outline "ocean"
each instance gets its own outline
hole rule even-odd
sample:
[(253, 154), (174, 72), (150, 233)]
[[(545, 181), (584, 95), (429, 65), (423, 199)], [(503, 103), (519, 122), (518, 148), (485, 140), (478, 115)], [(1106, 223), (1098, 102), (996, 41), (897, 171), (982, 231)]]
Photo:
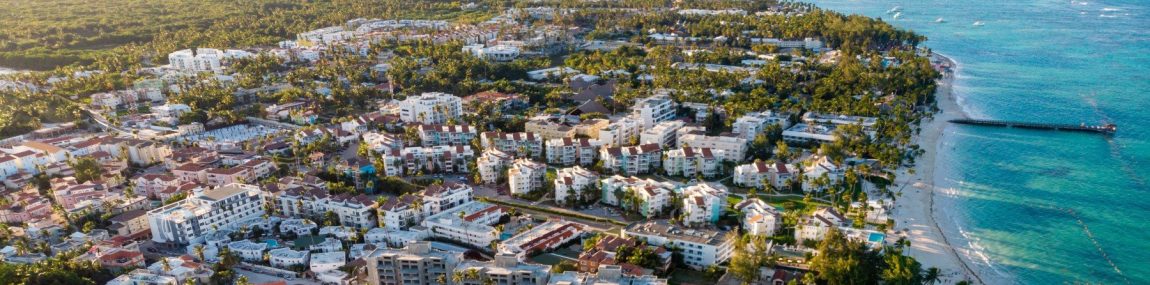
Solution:
[[(938, 186), (954, 189), (939, 202), (946, 207), (937, 217), (942, 225), (962, 234), (948, 237), (968, 250), (962, 251), (976, 267), (997, 277), (995, 283), (1043, 284), (1078, 283), (1125, 284), (1150, 284), (1150, 267), (1145, 255), (1150, 252), (1150, 118), (1150, 60), (1150, 0), (1075, 1), (997, 0), (929, 0), (907, 1), (867, 0), (814, 0), (815, 5), (840, 12), (883, 18), (899, 27), (913, 30), (929, 37), (926, 46), (959, 62), (954, 89), (960, 105), (973, 118), (1077, 124), (1117, 123), (1119, 131), (1111, 137), (1095, 134), (969, 126), (950, 126), (941, 143), (935, 174)], [(886, 11), (901, 5), (902, 13), (896, 20)]]

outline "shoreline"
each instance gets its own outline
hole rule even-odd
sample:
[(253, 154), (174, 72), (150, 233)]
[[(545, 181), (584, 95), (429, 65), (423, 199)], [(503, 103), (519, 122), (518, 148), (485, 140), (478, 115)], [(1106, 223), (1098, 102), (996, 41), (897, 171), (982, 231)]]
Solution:
[(911, 242), (911, 246), (907, 248), (906, 253), (922, 263), (923, 268), (937, 267), (941, 271), (940, 284), (950, 284), (965, 280), (982, 284), (988, 284), (984, 278), (993, 277), (986, 274), (969, 262), (960, 250), (970, 251), (955, 243), (957, 238), (962, 238), (961, 232), (957, 225), (949, 224), (945, 229), (939, 222), (942, 208), (948, 204), (936, 205), (937, 196), (945, 189), (935, 187), (944, 178), (935, 176), (938, 152), (943, 137), (949, 126), (949, 120), (969, 117), (960, 106), (953, 90), (953, 85), (958, 66), (957, 62), (941, 54), (933, 53), (931, 59), (950, 65), (950, 72), (944, 73), (937, 86), (935, 94), (936, 106), (941, 110), (931, 118), (920, 122), (921, 132), (913, 139), (925, 153), (916, 160), (916, 165), (921, 166), (913, 174), (904, 168), (897, 172), (896, 181), (898, 197), (891, 215), (895, 221), (894, 236), (904, 237)]

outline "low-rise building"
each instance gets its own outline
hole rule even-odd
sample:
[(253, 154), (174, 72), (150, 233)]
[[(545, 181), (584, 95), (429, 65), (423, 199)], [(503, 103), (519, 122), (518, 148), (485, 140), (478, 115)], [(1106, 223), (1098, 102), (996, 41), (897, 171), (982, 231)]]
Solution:
[(745, 114), (737, 119), (732, 125), (732, 131), (740, 137), (749, 141), (753, 141), (757, 135), (765, 131), (767, 127), (773, 124), (778, 126), (784, 130), (791, 126), (787, 114), (780, 114), (769, 111), (764, 111)]
[(632, 144), (632, 140), (638, 141), (640, 138), (640, 134), (644, 128), (640, 121), (630, 117), (623, 117), (610, 123), (599, 130), (598, 135), (598, 139), (604, 146), (613, 147), (623, 146)]
[(849, 227), (851, 221), (832, 208), (828, 207), (824, 207), (815, 211), (809, 216), (801, 217), (798, 222), (795, 229), (795, 239), (800, 242), (807, 240), (820, 241), (824, 238), (827, 232), (834, 228)]
[(528, 132), (504, 133), (500, 132), (485, 132), (481, 134), (481, 144), (484, 149), (496, 149), (522, 158), (524, 157), (538, 159), (543, 155), (543, 140), (541, 136), (536, 136), (534, 133)]
[(264, 252), (267, 248), (268, 244), (260, 242), (253, 242), (249, 240), (241, 240), (229, 243), (227, 247), (230, 252), (235, 254), (245, 261), (251, 262), (262, 261)]
[(655, 169), (660, 166), (662, 157), (662, 151), (660, 146), (655, 144), (644, 144), (644, 145), (625, 147), (605, 147), (600, 150), (600, 156), (603, 163), (603, 170), (609, 172), (630, 175), (635, 175), (651, 173)]
[(467, 162), (474, 158), (475, 155), (470, 146), (464, 145), (459, 146), (410, 147), (384, 154), (382, 158), (387, 169), (399, 169), (401, 173), (414, 174), (422, 172), (427, 173), (465, 173), (468, 171), (467, 166)]
[(731, 257), (734, 242), (732, 234), (725, 231), (697, 228), (687, 228), (671, 224), (664, 220), (655, 220), (633, 223), (624, 229), (623, 236), (629, 238), (637, 238), (645, 240), (651, 245), (680, 248), (683, 256), (683, 263), (693, 268), (698, 269), (728, 261)]
[(315, 222), (305, 219), (295, 218), (290, 219), (285, 219), (280, 223), (279, 228), (281, 233), (293, 233), (298, 236), (307, 235), (311, 234), (313, 230), (317, 230), (318, 226)]
[(592, 165), (597, 157), (599, 149), (601, 145), (600, 141), (583, 138), (559, 138), (557, 139), (551, 139), (546, 141), (546, 160), (548, 164), (552, 164), (568, 166), (576, 164), (585, 166)]
[(698, 132), (687, 132), (679, 135), (678, 140), (678, 147), (709, 148), (715, 151), (721, 151), (717, 156), (722, 160), (736, 162), (741, 162), (745, 158), (748, 147), (748, 140), (736, 136), (730, 135), (709, 136)]
[(555, 201), (569, 205), (586, 201), (586, 194), (585, 190), (589, 189), (593, 192), (597, 190), (599, 179), (598, 174), (579, 166), (569, 167), (558, 170), (554, 184), (554, 199)]
[(666, 174), (672, 176), (693, 177), (700, 176), (708, 178), (714, 177), (718, 174), (720, 165), (719, 158), (723, 155), (722, 151), (714, 150), (707, 148), (694, 148), (684, 147), (666, 151), (663, 160), (663, 166)]
[(505, 213), (502, 207), (476, 201), (473, 201), (428, 217), (421, 224), (427, 228), (437, 237), (455, 241), (478, 247), (489, 247), (491, 242), (498, 239), (492, 225), (496, 223)]
[(587, 273), (572, 271), (568, 271), (551, 275), (549, 280), (548, 285), (591, 285), (606, 284), (649, 285), (664, 285), (668, 284), (668, 280), (652, 275), (628, 275), (622, 266), (614, 265), (602, 265), (597, 268), (597, 273)]
[(498, 247), (499, 254), (507, 254), (515, 256), (521, 260), (526, 260), (527, 256), (554, 249), (561, 245), (581, 237), (585, 226), (581, 224), (562, 220), (552, 220), (523, 232), (501, 242)]
[(545, 182), (544, 180), (547, 170), (547, 165), (531, 161), (527, 159), (517, 159), (508, 170), (508, 178), (510, 193), (520, 195), (530, 193), (541, 188)]
[(152, 240), (159, 243), (189, 244), (201, 241), (205, 233), (223, 229), (234, 229), (260, 219), (264, 213), (265, 194), (258, 186), (243, 184), (233, 184), (201, 192), (194, 193), (184, 200), (155, 209), (148, 212), (149, 227), (152, 233)]
[(477, 159), (476, 164), (477, 169), (480, 175), (481, 180), (485, 183), (492, 184), (499, 182), (504, 176), (506, 169), (512, 164), (515, 159), (513, 155), (508, 154), (502, 151), (495, 149), (486, 149), (481, 156)]
[(787, 186), (787, 182), (794, 178), (787, 164), (780, 162), (762, 162), (760, 161), (737, 166), (733, 178), (733, 182), (737, 185), (745, 187), (763, 187), (768, 184), (776, 189), (781, 189)]
[(742, 226), (750, 235), (773, 236), (782, 224), (782, 216), (774, 207), (757, 198), (748, 198), (735, 205), (734, 208), (743, 214), (742, 221)]
[(275, 205), (281, 214), (293, 217), (322, 217), (331, 212), (338, 217), (340, 225), (353, 227), (361, 229), (368, 229), (376, 226), (378, 222), (376, 218), (375, 209), (378, 205), (371, 197), (362, 194), (353, 196), (348, 194), (330, 195), (328, 191), (316, 188), (309, 189), (302, 187), (284, 190), (276, 197)]
[(414, 242), (406, 244), (402, 249), (379, 248), (367, 254), (363, 259), (366, 263), (367, 284), (396, 285), (427, 285), (445, 283), (453, 279), (453, 271), (459, 262), (463, 260), (463, 253), (437, 250), (432, 248), (430, 242)]
[(305, 251), (296, 251), (286, 247), (270, 250), (268, 253), (269, 259), (269, 263), (271, 266), (283, 269), (287, 269), (293, 266), (308, 265), (308, 260), (309, 252)]
[(661, 214), (671, 201), (671, 196), (678, 187), (672, 183), (656, 181), (652, 179), (642, 179), (635, 177), (626, 177), (615, 175), (601, 180), (600, 184), (602, 192), (601, 197), (601, 202), (608, 205), (617, 206), (634, 211), (648, 218)]
[(421, 124), (416, 127), (419, 133), (420, 140), (420, 144), (425, 147), (436, 146), (458, 146), (469, 145), (473, 139), (477, 136), (477, 130), (469, 125), (438, 125), (440, 124), (430, 125)]
[(722, 215), (725, 207), (728, 193), (727, 189), (721, 185), (705, 183), (701, 183), (683, 188), (682, 199), (682, 220), (684, 224), (691, 225), (713, 224), (717, 222)]
[(346, 253), (342, 251), (335, 251), (331, 252), (312, 253), (309, 260), (309, 269), (313, 272), (324, 272), (338, 269), (346, 264)]
[(676, 142), (679, 130), (683, 128), (686, 124), (685, 122), (677, 120), (669, 121), (660, 122), (653, 127), (645, 130), (641, 133), (639, 143), (642, 144), (657, 144), (661, 146), (668, 147), (676, 145)]
[(539, 264), (530, 264), (521, 262), (516, 256), (507, 254), (497, 254), (493, 260), (484, 262), (471, 260), (460, 263), (453, 272), (471, 276), (472, 271), (480, 277), (478, 278), (465, 278), (457, 285), (481, 285), (486, 283), (483, 280), (491, 279), (495, 284), (512, 285), (545, 285), (550, 275), (551, 266)]

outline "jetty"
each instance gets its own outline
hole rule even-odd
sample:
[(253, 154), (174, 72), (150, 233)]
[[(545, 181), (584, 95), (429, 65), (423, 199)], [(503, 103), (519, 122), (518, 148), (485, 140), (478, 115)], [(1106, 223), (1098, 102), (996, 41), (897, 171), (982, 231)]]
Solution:
[(948, 121), (952, 123), (972, 125), (993, 126), (1016, 128), (1047, 130), (1056, 130), (1082, 132), (1099, 133), (1109, 135), (1117, 132), (1117, 125), (1110, 123), (1099, 125), (1092, 125), (1082, 124), (1078, 125), (1062, 124), (1037, 123), (993, 120), (961, 119), (955, 119)]

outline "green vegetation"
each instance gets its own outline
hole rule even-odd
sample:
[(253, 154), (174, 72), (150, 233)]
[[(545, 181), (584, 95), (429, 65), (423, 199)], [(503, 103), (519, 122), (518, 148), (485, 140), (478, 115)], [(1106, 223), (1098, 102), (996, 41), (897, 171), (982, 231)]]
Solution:
[(96, 262), (89, 262), (75, 261), (74, 259), (84, 251), (75, 251), (62, 253), (35, 264), (0, 263), (0, 284), (105, 284), (116, 276), (102, 267)]

